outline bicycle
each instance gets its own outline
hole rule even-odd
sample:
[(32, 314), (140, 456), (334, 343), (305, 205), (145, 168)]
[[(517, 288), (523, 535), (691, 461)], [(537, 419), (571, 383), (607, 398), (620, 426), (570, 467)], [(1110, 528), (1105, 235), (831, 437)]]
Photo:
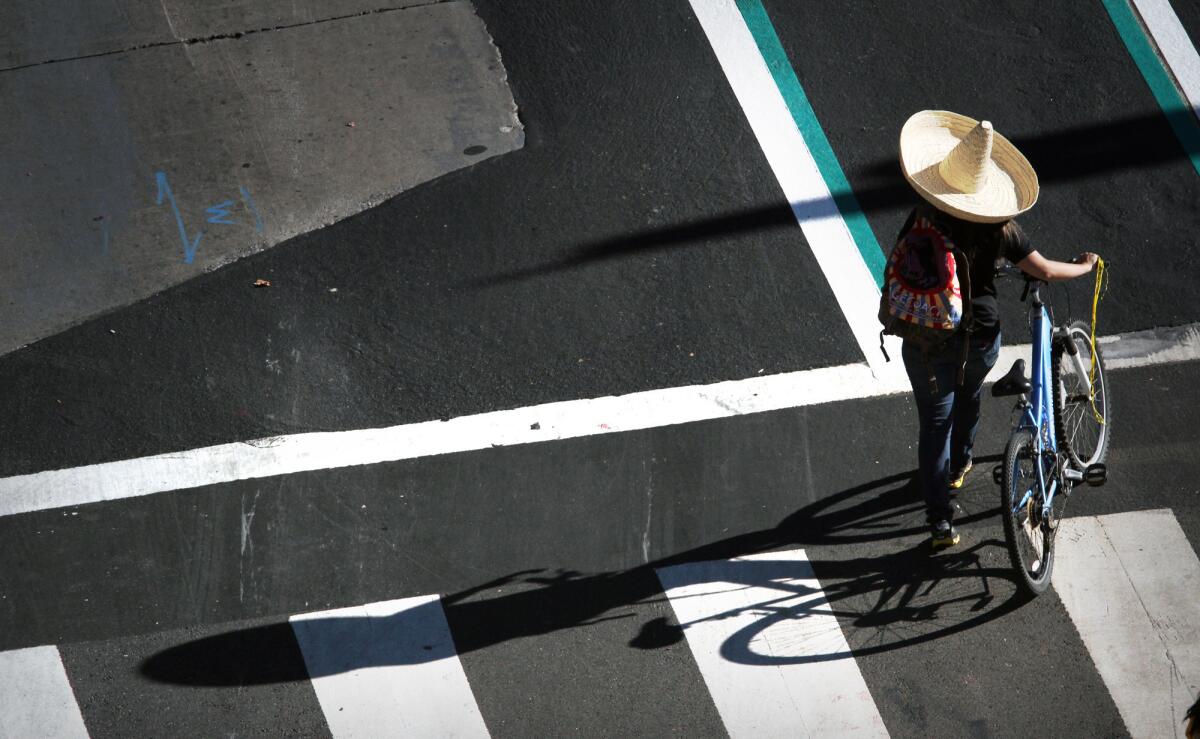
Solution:
[(1005, 450), (1004, 461), (993, 470), (993, 480), (1000, 486), (1001, 510), (1007, 548), (1021, 589), (1033, 597), (1049, 588), (1054, 559), (1054, 535), (1074, 485), (1083, 482), (1096, 487), (1107, 480), (1106, 457), (1110, 439), (1112, 411), (1101, 350), (1087, 323), (1076, 321), (1053, 326), (1051, 311), (1041, 299), (1041, 282), (1008, 265), (999, 271), (998, 276), (1020, 275), (1027, 281), (1021, 301), (1030, 300), (1029, 321), (1032, 344), (1032, 375), (1027, 380), (1025, 359), (1017, 359), (1010, 370), (992, 386), (993, 397), (1019, 396), (1014, 411), (1017, 416)]

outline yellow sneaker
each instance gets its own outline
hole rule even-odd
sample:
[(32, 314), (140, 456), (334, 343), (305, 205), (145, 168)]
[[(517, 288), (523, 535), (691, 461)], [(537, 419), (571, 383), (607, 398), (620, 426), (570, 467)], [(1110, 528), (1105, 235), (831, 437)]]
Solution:
[(958, 490), (963, 486), (967, 473), (972, 469), (973, 463), (969, 460), (965, 466), (951, 479), (948, 485), (951, 490)]
[(960, 535), (949, 521), (942, 520), (935, 523), (931, 526), (931, 536), (930, 543), (934, 551), (936, 551), (957, 545), (960, 541)]

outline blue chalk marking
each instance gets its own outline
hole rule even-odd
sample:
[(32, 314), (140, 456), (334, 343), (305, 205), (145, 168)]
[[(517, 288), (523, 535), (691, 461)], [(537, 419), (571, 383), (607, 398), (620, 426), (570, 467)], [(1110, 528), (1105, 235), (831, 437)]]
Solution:
[(235, 222), (227, 219), (230, 214), (230, 207), (235, 202), (232, 200), (227, 200), (207, 208), (206, 211), (209, 215), (206, 222), (217, 224), (235, 225)]
[(253, 215), (255, 219), (255, 228), (257, 232), (262, 233), (263, 229), (263, 221), (252, 199), (248, 190), (243, 186), (239, 186), (239, 190), (242, 196), (243, 202), (247, 208)]
[(159, 170), (156, 174), (157, 191), (156, 204), (161, 206), (164, 196), (169, 200), (174, 213), (180, 237), (184, 250), (184, 262), (189, 264), (193, 262), (198, 245), (203, 234), (202, 230), (197, 234), (194, 240), (189, 240), (185, 226), (174, 195), (169, 185), (166, 173)]

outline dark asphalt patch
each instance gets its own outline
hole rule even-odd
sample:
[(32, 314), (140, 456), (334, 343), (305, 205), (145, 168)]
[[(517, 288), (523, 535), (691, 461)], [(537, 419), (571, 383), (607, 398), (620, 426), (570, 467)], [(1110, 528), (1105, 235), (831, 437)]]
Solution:
[[(385, 426), (546, 402), (710, 382), (863, 360), (702, 31), (683, 0), (670, 5), (629, 2), (617, 8), (566, 9), (551, 3), (514, 8), (483, 2), (478, 9), (502, 53), (527, 134), (526, 149), (438, 180), (380, 206), (0, 359), (1, 474), (9, 475), (287, 433)], [(272, 281), (270, 290), (251, 289), (256, 278)]]

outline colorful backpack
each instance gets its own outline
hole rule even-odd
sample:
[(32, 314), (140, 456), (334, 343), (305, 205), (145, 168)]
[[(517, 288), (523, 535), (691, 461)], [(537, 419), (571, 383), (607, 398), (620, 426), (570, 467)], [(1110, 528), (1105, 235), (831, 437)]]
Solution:
[(925, 354), (941, 345), (961, 328), (970, 328), (970, 293), (969, 274), (966, 268), (967, 294), (965, 303), (958, 279), (957, 258), (967, 259), (962, 253), (936, 225), (924, 216), (917, 214), (910, 229), (902, 235), (888, 256), (878, 318), (883, 325), (881, 333), (881, 350), (883, 334), (894, 334), (915, 345)]

